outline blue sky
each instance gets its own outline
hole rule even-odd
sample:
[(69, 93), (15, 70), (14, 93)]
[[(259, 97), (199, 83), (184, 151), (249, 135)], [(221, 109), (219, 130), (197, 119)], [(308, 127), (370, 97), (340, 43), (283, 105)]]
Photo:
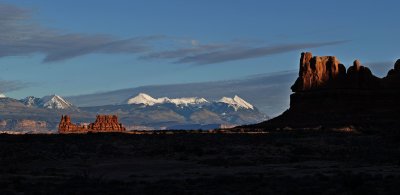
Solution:
[(246, 0), (230, 1), (190, 1), (186, 0), (152, 1), (115, 0), (111, 1), (89, 0), (61, 0), (57, 1), (45, 0), (30, 1), (24, 0), (2, 0), (0, 4), (0, 31), (0, 89), (10, 97), (21, 98), (29, 95), (42, 96), (55, 93), (65, 96), (82, 94), (148, 85), (195, 82), (234, 79), (256, 74), (277, 72), (287, 70), (297, 70), (300, 52), (310, 51), (317, 55), (336, 55), (347, 67), (356, 58), (367, 64), (393, 63), (400, 55), (400, 32), (398, 8), (400, 3), (396, 1), (267, 1)]

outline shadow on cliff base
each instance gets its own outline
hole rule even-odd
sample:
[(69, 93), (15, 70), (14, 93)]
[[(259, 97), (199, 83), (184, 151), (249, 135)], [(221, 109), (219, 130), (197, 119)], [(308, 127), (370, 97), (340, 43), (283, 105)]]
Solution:
[(373, 75), (369, 68), (362, 66), (360, 61), (356, 60), (353, 65), (346, 70), (345, 66), (334, 56), (313, 56), (309, 52), (301, 54), (299, 75), (295, 83), (291, 88), (294, 93), (290, 95), (290, 108), (281, 115), (270, 120), (254, 125), (240, 127), (249, 130), (266, 130), (293, 129), (334, 129), (370, 131), (377, 130), (394, 130), (400, 126), (400, 59), (396, 62), (393, 69), (391, 69), (385, 77), (379, 78)]

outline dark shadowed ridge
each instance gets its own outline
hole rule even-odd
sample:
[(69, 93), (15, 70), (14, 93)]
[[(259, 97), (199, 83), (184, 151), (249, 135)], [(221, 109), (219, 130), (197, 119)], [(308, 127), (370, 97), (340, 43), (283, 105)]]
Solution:
[[(400, 106), (399, 102), (400, 96), (400, 59), (397, 60), (394, 65), (387, 73), (385, 77), (380, 78), (374, 75), (368, 67), (362, 65), (361, 61), (355, 60), (352, 65), (347, 68), (334, 56), (314, 56), (309, 51), (301, 54), (299, 69), (299, 75), (291, 88), (293, 92), (290, 96), (290, 108), (281, 115), (262, 123), (245, 127), (252, 132), (254, 129), (261, 130), (294, 129), (304, 128), (309, 129), (336, 129), (342, 131), (353, 132), (357, 131), (370, 132), (374, 132), (381, 131), (398, 133), (400, 114)], [(377, 65), (380, 69), (383, 65)]]

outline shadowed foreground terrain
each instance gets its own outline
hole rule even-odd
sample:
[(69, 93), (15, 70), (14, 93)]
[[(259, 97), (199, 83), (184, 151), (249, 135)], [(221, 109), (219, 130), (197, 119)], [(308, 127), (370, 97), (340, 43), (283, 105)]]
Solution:
[(110, 134), (51, 135), (0, 135), (0, 194), (12, 194), (24, 192), (30, 194), (48, 193), (53, 194), (81, 194), (85, 193), (118, 194), (144, 193), (149, 194), (180, 194), (184, 193), (197, 194), (275, 193), (282, 194), (315, 193), (333, 194), (344, 193), (367, 194), (385, 193), (394, 194), (400, 190), (400, 135), (394, 135), (361, 134), (318, 131), (282, 131), (265, 134), (168, 134), (152, 135)]

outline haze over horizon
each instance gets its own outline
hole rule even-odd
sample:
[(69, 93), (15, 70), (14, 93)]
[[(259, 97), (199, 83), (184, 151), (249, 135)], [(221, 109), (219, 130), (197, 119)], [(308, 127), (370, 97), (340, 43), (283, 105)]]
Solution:
[(46, 1), (1, 0), (0, 7), (0, 91), (10, 97), (21, 98), (31, 95), (40, 97), (50, 94), (69, 96), (150, 85), (203, 82), (244, 78), (250, 75), (267, 74), (289, 70), (297, 70), (300, 51), (310, 51), (317, 55), (335, 55), (348, 67), (354, 59), (359, 59), (382, 76), (400, 55), (398, 47), (400, 41), (397, 37), (400, 32), (400, 27), (396, 25), (398, 17), (396, 8), (399, 3), (395, 1), (385, 1), (381, 2), (369, 1), (358, 2), (338, 1), (327, 5), (319, 1), (307, 1), (284, 3), (280, 1), (210, 1), (192, 2), (175, 0), (166, 2), (117, 0), (113, 1)]

